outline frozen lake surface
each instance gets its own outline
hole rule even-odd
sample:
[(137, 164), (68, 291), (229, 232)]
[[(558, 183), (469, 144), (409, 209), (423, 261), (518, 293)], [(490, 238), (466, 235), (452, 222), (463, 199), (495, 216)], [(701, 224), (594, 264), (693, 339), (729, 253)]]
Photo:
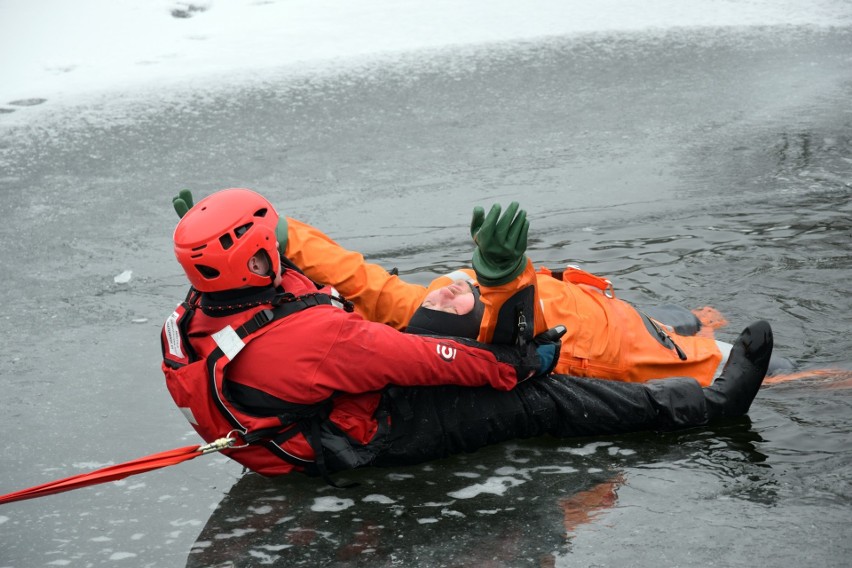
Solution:
[[(67, 58), (87, 62), (50, 80), (45, 71), (19, 75), (2, 45), (3, 68), (23, 80), (1, 84), (0, 153), (2, 323), (3, 451), (0, 493), (198, 441), (167, 395), (159, 367), (158, 328), (186, 290), (169, 242), (176, 220), (169, 200), (183, 186), (200, 196), (229, 185), (252, 187), (269, 196), (285, 214), (313, 224), (372, 260), (420, 282), (470, 261), (468, 222), (472, 206), (518, 199), (530, 214), (532, 260), (552, 267), (573, 262), (613, 279), (618, 295), (643, 306), (669, 301), (692, 308), (713, 305), (731, 321), (718, 335), (728, 341), (753, 319), (766, 318), (774, 326), (777, 352), (798, 360), (808, 377), (762, 388), (748, 419), (680, 433), (514, 443), (401, 471), (370, 469), (343, 476), (361, 486), (343, 491), (300, 476), (269, 482), (216, 455), (112, 484), (0, 507), (0, 566), (398, 566), (665, 566), (848, 565), (852, 503), (852, 301), (849, 294), (852, 226), (852, 26), (845, 2), (719, 2), (704, 26), (697, 3), (656, 2), (634, 26), (619, 2), (578, 8), (574, 24), (551, 3), (539, 2), (538, 16), (502, 18), (485, 19), (486, 2), (452, 16), (450, 2), (399, 14), (382, 2), (364, 2), (364, 12), (310, 12), (307, 2), (291, 2), (295, 27), (280, 36), (314, 55), (270, 60), (276, 34), (249, 10), (282, 10), (286, 2), (245, 2), (239, 9), (212, 2), (185, 19), (170, 14), (190, 4), (155, 3), (165, 23), (161, 47), (149, 40), (147, 58), (180, 44), (171, 24), (193, 24), (234, 56), (240, 36), (212, 25), (239, 16), (260, 46), (245, 39), (245, 69), (206, 51), (195, 75), (175, 75), (190, 53), (179, 49), (174, 64), (136, 65), (120, 46), (97, 57), (67, 49)], [(72, 12), (85, 16), (116, 14), (131, 47), (154, 12), (139, 2), (85, 2)], [(377, 26), (347, 53), (336, 21), (378, 26), (373, 7), (394, 30), (382, 51)], [(25, 10), (21, 1), (0, 5), (4, 31), (10, 9)], [(447, 26), (416, 26), (415, 14), (425, 23), (444, 16)]]

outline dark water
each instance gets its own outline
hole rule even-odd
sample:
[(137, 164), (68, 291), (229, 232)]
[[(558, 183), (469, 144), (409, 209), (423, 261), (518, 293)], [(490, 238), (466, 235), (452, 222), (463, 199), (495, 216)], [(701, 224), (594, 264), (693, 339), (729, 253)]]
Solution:
[[(170, 251), (171, 197), (182, 186), (202, 195), (221, 187), (248, 186), (266, 193), (286, 214), (317, 225), (349, 247), (419, 283), (469, 260), (467, 225), (472, 205), (519, 199), (532, 219), (531, 258), (550, 267), (572, 262), (613, 278), (619, 295), (640, 305), (671, 301), (691, 308), (713, 305), (731, 322), (717, 334), (727, 341), (754, 318), (772, 321), (779, 353), (798, 360), (807, 378), (762, 388), (748, 419), (687, 432), (509, 444), (400, 471), (363, 470), (345, 477), (362, 485), (343, 491), (298, 476), (269, 483), (216, 455), (103, 486), (0, 507), (0, 566), (618, 566), (847, 566), (852, 549), (852, 351), (849, 278), (852, 273), (852, 29), (771, 28), (593, 36), (429, 53), (332, 72), (271, 75), (262, 83), (204, 86), (190, 92), (121, 93), (30, 122), (18, 120), (34, 105), (0, 117), (0, 244), (2, 299), (0, 493), (197, 441), (167, 396), (159, 369), (159, 324), (184, 294), (184, 282)], [(113, 282), (123, 270), (134, 270), (130, 283)]]

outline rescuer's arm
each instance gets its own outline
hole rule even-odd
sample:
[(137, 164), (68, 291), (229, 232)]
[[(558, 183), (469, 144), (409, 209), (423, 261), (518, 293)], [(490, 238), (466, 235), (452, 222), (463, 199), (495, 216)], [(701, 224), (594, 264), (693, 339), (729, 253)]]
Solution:
[(474, 341), (413, 335), (401, 333), (388, 327), (364, 321), (351, 314), (345, 314), (349, 316), (342, 324), (334, 323), (335, 339), (314, 375), (315, 384), (346, 392), (366, 392), (381, 389), (389, 385), (415, 386), (457, 385), (470, 387), (490, 386), (499, 390), (511, 390), (518, 382), (547, 373), (555, 366), (559, 351), (558, 338), (520, 346), (485, 345)]

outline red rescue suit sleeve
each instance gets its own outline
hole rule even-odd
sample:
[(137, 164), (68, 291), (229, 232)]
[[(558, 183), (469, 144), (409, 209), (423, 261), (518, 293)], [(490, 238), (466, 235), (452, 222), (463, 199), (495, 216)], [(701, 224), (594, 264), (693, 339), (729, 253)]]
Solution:
[(359, 253), (345, 249), (318, 229), (291, 218), (287, 218), (287, 241), (285, 255), (313, 281), (333, 287), (347, 299), (353, 302), (356, 310), (364, 319), (389, 325), (397, 329), (403, 329), (427, 292), (425, 287), (405, 282), (395, 275), (391, 275), (381, 266), (365, 262), (364, 257)]
[(318, 306), (290, 316), (277, 322), (261, 337), (249, 343), (232, 363), (229, 375), (232, 380), (249, 385), (261, 385), (262, 390), (282, 399), (299, 403), (315, 403), (338, 393), (368, 393), (378, 391), (389, 385), (410, 386), (458, 385), (465, 386), (489, 386), (501, 390), (511, 390), (518, 382), (515, 367), (510, 363), (498, 361), (497, 356), (487, 349), (447, 339), (404, 334), (388, 326), (366, 321), (359, 316), (328, 306)]

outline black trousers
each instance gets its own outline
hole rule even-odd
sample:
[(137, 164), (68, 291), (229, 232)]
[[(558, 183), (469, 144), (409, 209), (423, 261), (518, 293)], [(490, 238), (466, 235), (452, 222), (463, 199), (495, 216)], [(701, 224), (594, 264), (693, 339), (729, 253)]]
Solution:
[(569, 437), (603, 435), (652, 430), (669, 430), (706, 424), (708, 419), (705, 399), (700, 385), (692, 378), (675, 378), (652, 381), (642, 384), (552, 375), (526, 381), (510, 391), (498, 391), (487, 387), (477, 388), (450, 386), (391, 388), (384, 394), (392, 419), (386, 442), (369, 463), (376, 466), (391, 466), (417, 464), (464, 452), (471, 452), (488, 445), (510, 440), (542, 436)]

